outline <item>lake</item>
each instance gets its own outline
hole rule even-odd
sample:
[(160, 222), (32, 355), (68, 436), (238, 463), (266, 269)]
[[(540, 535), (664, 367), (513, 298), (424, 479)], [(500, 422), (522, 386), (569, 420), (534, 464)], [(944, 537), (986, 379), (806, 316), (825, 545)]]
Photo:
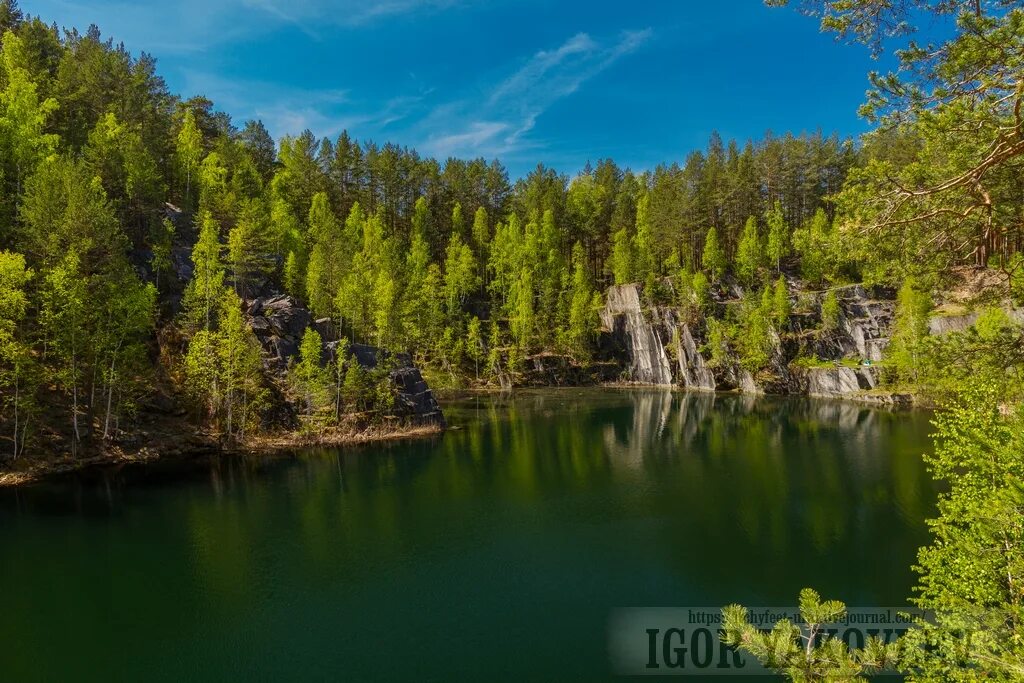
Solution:
[(0, 493), (0, 681), (361, 680), (614, 680), (608, 652), (609, 621), (621, 608), (725, 605), (792, 605), (804, 585), (855, 606), (905, 605), (915, 579), (909, 567), (928, 536), (924, 519), (933, 514), (936, 490), (920, 458), (930, 448), (928, 412), (886, 412), (845, 402), (693, 394), (641, 389), (564, 389), (462, 399), (444, 406), (452, 429), (439, 438), (263, 458), (234, 457), (87, 473)]

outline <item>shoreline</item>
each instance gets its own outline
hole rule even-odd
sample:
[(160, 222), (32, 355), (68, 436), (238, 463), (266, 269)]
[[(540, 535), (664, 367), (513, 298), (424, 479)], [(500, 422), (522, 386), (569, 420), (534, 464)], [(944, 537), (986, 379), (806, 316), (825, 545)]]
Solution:
[[(103, 453), (80, 458), (65, 457), (33, 463), (23, 470), (0, 470), (0, 489), (26, 485), (88, 469), (175, 460), (182, 460), (209, 455), (231, 454), (240, 456), (277, 453), (301, 448), (327, 448), (427, 438), (443, 434), (447, 429), (435, 424), (400, 427), (372, 427), (358, 431), (329, 430), (319, 434), (292, 432), (262, 435), (240, 444), (221, 444), (213, 434), (194, 432), (185, 438), (169, 439), (131, 452), (115, 446)], [(825, 401), (843, 401), (883, 410), (930, 409), (929, 404), (912, 395), (900, 392), (867, 392), (863, 395), (819, 396), (804, 394), (755, 394), (737, 390), (719, 391), (692, 389), (676, 385), (660, 385), (618, 381), (584, 386), (522, 387), (505, 390), (495, 387), (465, 388), (440, 394), (441, 401), (456, 401), (474, 396), (491, 396), (522, 391), (590, 388), (612, 390), (643, 389), (708, 395), (766, 397), (799, 397)]]
[(137, 451), (126, 452), (116, 446), (103, 453), (80, 458), (65, 457), (32, 463), (26, 470), (0, 470), (0, 489), (22, 486), (95, 468), (113, 467), (132, 464), (148, 464), (163, 461), (185, 460), (212, 455), (271, 455), (295, 449), (351, 446), (364, 444), (419, 439), (440, 435), (445, 431), (440, 425), (418, 425), (399, 428), (370, 428), (355, 432), (330, 432), (318, 435), (303, 434), (298, 432), (263, 435), (241, 444), (220, 444), (213, 435), (204, 434), (192, 437), (187, 445), (172, 446), (168, 444), (144, 446)]

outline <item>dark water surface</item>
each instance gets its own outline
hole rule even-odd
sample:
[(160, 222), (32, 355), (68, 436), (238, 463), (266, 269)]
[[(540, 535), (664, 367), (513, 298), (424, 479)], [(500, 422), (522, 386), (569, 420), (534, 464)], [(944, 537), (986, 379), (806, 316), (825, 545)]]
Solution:
[(909, 567), (927, 535), (923, 521), (933, 510), (935, 490), (919, 456), (928, 448), (928, 413), (888, 413), (839, 402), (694, 395), (643, 390), (561, 390), (462, 400), (445, 407), (450, 424), (460, 427), (434, 440), (298, 454), (295, 458), (204, 462), (106, 472), (0, 492), (0, 681), (343, 680), (603, 680), (612, 678), (607, 651), (608, 618), (620, 607), (727, 604), (790, 605), (806, 584), (852, 605), (905, 605), (914, 579)]

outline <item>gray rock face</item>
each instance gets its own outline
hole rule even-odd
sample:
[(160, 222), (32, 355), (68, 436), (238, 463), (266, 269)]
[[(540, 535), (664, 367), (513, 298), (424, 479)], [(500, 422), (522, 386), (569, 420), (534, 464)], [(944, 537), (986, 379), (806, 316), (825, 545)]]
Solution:
[[(398, 413), (417, 425), (430, 425), (434, 424), (444, 427), (446, 423), (438, 402), (409, 355), (403, 353), (393, 354), (381, 348), (368, 345), (352, 344), (347, 348), (347, 354), (353, 356), (360, 365), (368, 370), (376, 369), (379, 363), (391, 361), (393, 366), (390, 375), (396, 389), (396, 408)], [(338, 342), (327, 342), (325, 346), (331, 360), (336, 356)]]
[(249, 324), (268, 357), (268, 365), (279, 372), (285, 370), (290, 359), (297, 355), (302, 336), (312, 320), (310, 313), (295, 299), (286, 295), (275, 295), (270, 297), (258, 298), (250, 303), (247, 310)]
[(748, 371), (744, 369), (741, 369), (738, 374), (738, 382), (740, 390), (746, 394), (762, 394), (766, 392), (757, 384), (752, 374)]
[(809, 368), (805, 371), (806, 393), (811, 396), (818, 397), (848, 397), (873, 388), (877, 385), (877, 377), (873, 368), (860, 368), (856, 369), (844, 366), (838, 366), (831, 368)]
[[(629, 284), (609, 288), (601, 315), (602, 323), (626, 355), (626, 377), (633, 382), (655, 385), (681, 385), (689, 389), (710, 391), (736, 388), (747, 394), (795, 393), (837, 397), (858, 394), (877, 385), (877, 370), (869, 367), (851, 368), (838, 365), (834, 368), (790, 369), (790, 362), (803, 352), (834, 360), (853, 355), (876, 362), (881, 360), (888, 342), (895, 305), (887, 293), (872, 293), (857, 285), (839, 289), (840, 327), (829, 333), (815, 332), (821, 320), (817, 310), (795, 314), (788, 326), (800, 339), (787, 338), (786, 345), (775, 332), (771, 332), (772, 353), (767, 367), (756, 376), (739, 367), (738, 358), (712, 369), (700, 352), (700, 329), (681, 320), (677, 309), (666, 306), (641, 307), (641, 285)], [(824, 296), (818, 294), (818, 307)]]
[(889, 337), (895, 306), (893, 301), (872, 299), (862, 286), (856, 285), (839, 290), (838, 295), (841, 311), (841, 325), (853, 346), (846, 351), (855, 352), (862, 358), (877, 362), (883, 359), (883, 353), (889, 342)]
[(689, 389), (714, 391), (716, 387), (715, 377), (707, 366), (699, 351), (688, 324), (684, 324), (679, 327), (677, 351), (677, 358), (679, 374), (685, 387)]
[(964, 315), (950, 316), (933, 316), (928, 319), (929, 333), (932, 335), (941, 335), (953, 332), (961, 332), (966, 330), (977, 321), (980, 314), (976, 311)]
[(665, 349), (665, 345), (654, 325), (645, 316), (641, 307), (639, 285), (629, 284), (609, 288), (606, 297), (606, 304), (600, 313), (603, 325), (615, 335), (623, 340), (629, 356), (628, 376), (632, 381), (655, 385), (670, 385), (674, 383), (671, 367)]
[[(322, 336), (321, 362), (332, 362), (338, 352), (338, 342), (333, 339), (333, 328), (326, 319), (313, 321), (311, 314), (295, 299), (285, 294), (255, 299), (249, 305), (247, 311), (248, 321), (263, 350), (267, 371), (283, 376), (287, 369), (290, 361), (298, 355), (301, 340), (307, 328), (313, 326)], [(407, 354), (391, 354), (385, 350), (369, 345), (351, 344), (344, 351), (346, 357), (352, 355), (362, 367), (371, 370), (386, 359), (394, 361), (390, 374), (396, 390), (396, 412), (414, 424), (446, 426), (443, 414), (431, 390)]]

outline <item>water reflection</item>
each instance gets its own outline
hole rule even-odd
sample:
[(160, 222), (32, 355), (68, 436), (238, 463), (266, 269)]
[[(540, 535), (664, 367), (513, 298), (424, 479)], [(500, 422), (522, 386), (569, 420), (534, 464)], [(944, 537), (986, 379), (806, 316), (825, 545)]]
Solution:
[[(93, 662), (115, 642), (147, 666), (130, 674), (186, 675), (193, 670), (165, 654), (169, 642), (194, 654), (212, 679), (238, 672), (221, 666), (225, 646), (259, 662), (266, 677), (285, 665), (258, 653), (288, 647), (310, 654), (302, 678), (344, 669), (376, 678), (383, 668), (398, 677), (451, 671), (454, 643), (466, 657), (500, 658), (510, 647), (541, 667), (563, 665), (567, 627), (593, 661), (572, 675), (601, 676), (606, 611), (624, 605), (788, 604), (805, 584), (855, 604), (903, 605), (912, 580), (909, 570), (936, 494), (919, 456), (928, 446), (927, 414), (883, 412), (843, 402), (762, 399), (650, 390), (562, 390), (465, 399), (445, 407), (453, 430), (436, 439), (340, 450), (306, 451), (287, 458), (228, 458), (94, 473), (0, 494), (0, 586), (7, 586), (0, 618), (0, 642), (14, 643), (0, 678), (65, 678), (69, 651)], [(397, 622), (413, 634), (414, 663), (382, 662), (371, 655)], [(509, 676), (550, 671), (511, 661)], [(52, 623), (63, 624), (75, 638), (52, 634)], [(504, 634), (501, 644), (486, 635), (496, 628)]]

